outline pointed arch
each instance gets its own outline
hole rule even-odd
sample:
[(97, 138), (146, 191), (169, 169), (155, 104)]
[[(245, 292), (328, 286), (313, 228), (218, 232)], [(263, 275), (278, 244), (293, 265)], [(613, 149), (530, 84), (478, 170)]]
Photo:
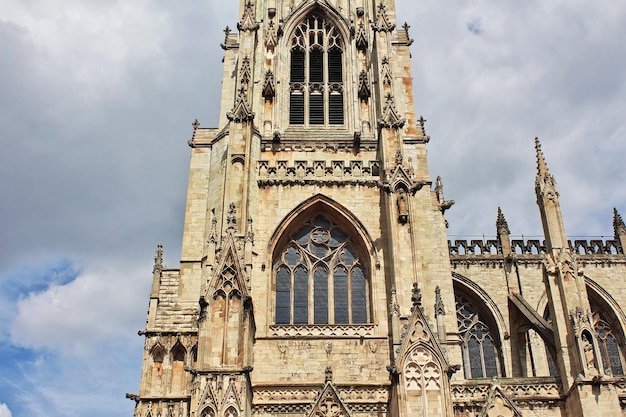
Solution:
[(453, 273), (453, 277), (458, 328), (461, 336), (463, 355), (464, 372), (467, 379), (474, 378), (497, 377), (505, 375), (502, 348), (502, 335), (505, 329), (501, 314), (495, 303), (479, 286), (457, 273)]
[(160, 392), (163, 388), (164, 367), (164, 363), (166, 356), (166, 350), (160, 342), (157, 342), (150, 351), (150, 359), (151, 357), (150, 366), (150, 387), (151, 391), (156, 392)]
[(301, 204), (281, 222), (271, 239), (268, 251), (271, 256), (272, 273), (274, 277), (273, 287), (275, 306), (275, 324), (363, 324), (372, 322), (371, 303), (371, 285), (372, 243), (357, 219), (341, 206), (324, 196), (318, 195)]
[(604, 374), (617, 376), (625, 375), (625, 361), (626, 353), (624, 349), (626, 342), (623, 323), (624, 315), (623, 311), (611, 295), (598, 284), (586, 276), (587, 293), (591, 310), (591, 324), (599, 352), (600, 359), (598, 364)]
[(352, 52), (349, 24), (329, 2), (322, 0), (303, 2), (286, 20), (281, 45), (283, 50), (288, 51), (287, 58), (282, 64), (282, 79), (288, 79), (289, 83), (282, 83), (282, 98), (288, 102), (289, 114), (285, 124), (294, 127), (330, 127), (343, 128), (350, 123), (346, 109), (350, 100), (351, 89), (345, 87), (352, 81), (352, 72), (350, 56)]
[(180, 341), (179, 339), (170, 351), (171, 371), (170, 386), (172, 392), (181, 392), (185, 390), (186, 374), (184, 367), (186, 363), (187, 355), (187, 351)]

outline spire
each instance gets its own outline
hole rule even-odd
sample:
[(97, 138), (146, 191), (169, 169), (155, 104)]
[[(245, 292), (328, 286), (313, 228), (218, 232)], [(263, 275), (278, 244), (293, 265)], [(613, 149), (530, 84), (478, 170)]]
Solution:
[(626, 235), (626, 226), (621, 216), (618, 212), (616, 208), (614, 208), (614, 215), (613, 222), (615, 238), (617, 239), (620, 235)]
[(505, 234), (510, 235), (510, 230), (507, 222), (504, 216), (500, 207), (498, 207), (498, 212), (496, 224), (497, 233), (500, 234)]

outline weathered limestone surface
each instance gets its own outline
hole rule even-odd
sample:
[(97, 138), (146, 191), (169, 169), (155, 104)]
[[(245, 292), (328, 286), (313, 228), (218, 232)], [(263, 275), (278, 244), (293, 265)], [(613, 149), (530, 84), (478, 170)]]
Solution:
[(503, 211), (497, 209), (495, 239), (448, 240), (444, 213), (455, 203), (445, 195), (443, 181), (428, 172), (426, 120), (415, 114), (408, 25), (397, 25), (394, 0), (241, 0), (236, 28), (225, 30), (221, 109), (218, 128), (205, 128), (194, 122), (181, 263), (178, 269), (163, 266), (161, 245), (156, 253), (146, 329), (140, 393), (127, 395), (136, 402), (135, 417), (354, 416), (372, 417), (611, 416), (626, 415), (625, 339), (626, 271), (626, 226), (616, 210), (613, 219), (615, 239), (569, 240), (562, 220), (558, 191), (537, 139), (537, 198), (545, 238), (525, 241), (511, 236)]

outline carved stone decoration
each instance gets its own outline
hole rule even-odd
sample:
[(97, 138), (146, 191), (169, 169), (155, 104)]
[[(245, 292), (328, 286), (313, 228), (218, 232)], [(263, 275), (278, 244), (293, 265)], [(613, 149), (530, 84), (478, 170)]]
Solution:
[(413, 391), (421, 391), (422, 395), (429, 391), (439, 391), (442, 386), (442, 370), (438, 362), (430, 351), (426, 348), (422, 346), (417, 346), (411, 351), (407, 357), (404, 369), (403, 376), (405, 388), (408, 392)]
[(363, 51), (367, 50), (368, 46), (368, 40), (367, 36), (363, 22), (360, 22), (358, 28), (357, 28), (355, 37), (356, 47), (358, 50)]
[(388, 57), (384, 56), (382, 60), (382, 65), (381, 76), (383, 85), (390, 87), (392, 83), (393, 78), (391, 72), (391, 70)]
[(371, 91), (368, 74), (363, 69), (359, 75), (358, 94), (359, 98), (363, 101), (367, 101), (371, 96)]
[(234, 203), (230, 202), (229, 209), (227, 217), (227, 221), (228, 229), (233, 229), (236, 225), (236, 215), (237, 211)]
[(265, 73), (265, 78), (262, 91), (262, 96), (267, 100), (272, 100), (275, 96), (275, 81), (273, 72), (271, 70), (267, 70), (266, 75)]
[(245, 56), (242, 61), (242, 63), (239, 75), (240, 83), (241, 86), (246, 88), (247, 91), (251, 79), (251, 75), (250, 60), (248, 56)]
[(309, 412), (306, 413), (305, 417), (352, 417), (346, 406), (339, 396), (339, 392), (332, 382), (332, 369), (327, 368), (325, 374), (326, 383), (318, 395), (316, 400)]
[(418, 308), (423, 312), (422, 298), (422, 294), (417, 283), (413, 283), (412, 290), (412, 298), (411, 296), (412, 305), (411, 312), (415, 312)]
[(408, 197), (406, 192), (404, 189), (400, 188), (397, 193), (398, 220), (402, 224), (408, 223), (409, 218)]
[(253, 120), (255, 115), (252, 111), (248, 103), (246, 91), (244, 88), (241, 88), (237, 97), (235, 105), (231, 111), (227, 113), (227, 117), (230, 121), (240, 123), (248, 122)]
[(237, 25), (238, 30), (243, 32), (252, 31), (256, 31), (261, 26), (256, 22), (256, 18), (255, 5), (248, 1), (245, 6), (243, 15), (241, 21)]
[(522, 417), (522, 413), (518, 408), (505, 394), (502, 390), (498, 381), (494, 380), (487, 398), (481, 412), (480, 412), (479, 417)]
[(436, 180), (435, 192), (439, 203), (442, 214), (446, 214), (444, 212), (455, 204), (455, 200), (445, 200), (443, 190), (443, 184), (440, 176), (438, 176)]
[(391, 290), (390, 314), (392, 316), (399, 316), (400, 314), (400, 307), (397, 298), (397, 292), (394, 286)]
[(373, 25), (374, 30), (381, 32), (390, 32), (395, 29), (395, 24), (391, 23), (387, 15), (386, 6), (381, 2), (377, 9), (376, 19)]
[(406, 121), (405, 119), (400, 116), (395, 106), (392, 94), (387, 94), (386, 101), (383, 111), (382, 117), (378, 121), (379, 127), (391, 129), (399, 129), (403, 127)]
[(277, 30), (273, 21), (269, 21), (265, 34), (265, 45), (268, 50), (272, 50), (277, 47), (278, 39), (278, 34)]
[(435, 304), (435, 317), (446, 315), (444, 303), (443, 303), (441, 295), (441, 290), (439, 286), (437, 286), (435, 290), (436, 299)]

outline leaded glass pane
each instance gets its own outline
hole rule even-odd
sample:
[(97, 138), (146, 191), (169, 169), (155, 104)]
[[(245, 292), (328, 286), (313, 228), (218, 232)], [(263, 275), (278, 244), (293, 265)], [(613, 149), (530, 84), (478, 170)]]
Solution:
[(496, 359), (497, 355), (496, 349), (490, 337), (486, 337), (483, 341), (483, 351), (485, 366), (485, 377), (490, 377), (497, 376), (498, 372)]
[(294, 324), (304, 324), (308, 323), (308, 273), (304, 267), (300, 266), (296, 270), (294, 274)]
[(623, 375), (623, 369), (620, 357), (618, 345), (616, 339), (612, 334), (606, 340), (606, 345), (608, 353), (610, 360), (611, 368), (613, 375)]
[(347, 270), (343, 267), (337, 267), (334, 272), (334, 306), (335, 324), (349, 324), (348, 292), (348, 277)]
[(363, 323), (367, 323), (367, 311), (366, 288), (366, 282), (363, 270), (357, 266), (352, 270), (351, 275), (352, 297), (351, 301), (352, 311), (352, 323), (356, 324)]
[(276, 276), (276, 324), (286, 324), (290, 323), (291, 285), (291, 275), (289, 270), (287, 267), (283, 266), (278, 269)]
[(470, 366), (471, 378), (478, 378), (483, 377), (482, 366), (482, 362), (481, 358), (482, 356), (480, 343), (473, 337), (468, 341), (467, 345), (469, 353)]
[(288, 265), (293, 267), (297, 264), (300, 259), (300, 255), (296, 250), (295, 248), (291, 247), (290, 247), (285, 255), (285, 260)]
[(319, 267), (314, 270), (314, 324), (328, 324), (328, 275), (326, 269)]

